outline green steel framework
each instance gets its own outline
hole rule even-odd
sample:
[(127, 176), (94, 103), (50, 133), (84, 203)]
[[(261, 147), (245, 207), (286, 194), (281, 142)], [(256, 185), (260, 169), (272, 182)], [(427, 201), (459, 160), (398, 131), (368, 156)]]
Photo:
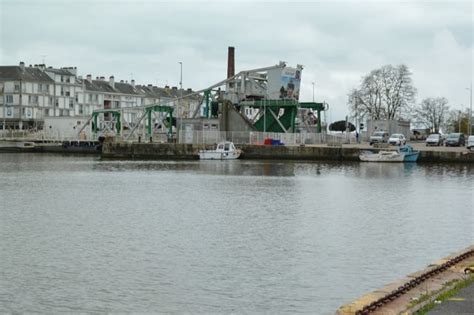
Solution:
[[(264, 114), (255, 122), (254, 126), (258, 131), (267, 132), (286, 132), (290, 129), (294, 134), (296, 127), (295, 121), (298, 109), (299, 108), (304, 108), (316, 110), (318, 118), (317, 128), (317, 132), (321, 133), (321, 111), (325, 111), (325, 103), (307, 102), (299, 102), (292, 100), (257, 100), (249, 104), (245, 104), (245, 106), (257, 108), (263, 108)], [(280, 109), (284, 109), (284, 114), (278, 117)]]
[(148, 127), (147, 125), (147, 130), (148, 136), (152, 137), (152, 131), (153, 131), (151, 119), (152, 119), (152, 113), (155, 112), (163, 112), (168, 113), (169, 117), (168, 126), (168, 135), (171, 136), (172, 134), (172, 122), (173, 116), (172, 114), (174, 109), (170, 106), (162, 105), (151, 105), (153, 106), (148, 106), (145, 108), (147, 119)]
[(99, 131), (98, 124), (98, 116), (101, 114), (108, 114), (108, 113), (112, 114), (116, 124), (115, 125), (117, 135), (120, 135), (122, 126), (121, 121), (122, 114), (121, 111), (112, 109), (105, 109), (101, 110), (94, 110), (92, 114), (92, 130), (93, 134), (95, 134)]

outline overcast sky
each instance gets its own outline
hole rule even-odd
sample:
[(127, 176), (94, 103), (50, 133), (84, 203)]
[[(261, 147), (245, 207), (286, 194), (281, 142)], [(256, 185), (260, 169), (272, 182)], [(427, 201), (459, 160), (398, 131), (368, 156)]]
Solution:
[(152, 84), (177, 86), (179, 82), (179, 61), (183, 61), (183, 84), (185, 88), (201, 89), (226, 78), (227, 46), (236, 46), (236, 71), (277, 64), (281, 59), (290, 65), (303, 64), (301, 101), (312, 101), (312, 82), (315, 82), (316, 100), (330, 103), (332, 120), (343, 118), (347, 113), (347, 95), (351, 88), (358, 86), (361, 76), (383, 65), (404, 63), (412, 70), (415, 86), (418, 90), (417, 103), (426, 97), (445, 96), (453, 108), (469, 107), (469, 87), (473, 77), (473, 5), (471, 1), (418, 1), (414, 3), (381, 1), (329, 1), (309, 2), (279, 1), (221, 1), (217, 2), (187, 1), (42, 1), (0, 0), (0, 65), (16, 65), (23, 60), (27, 65), (43, 62), (53, 67), (77, 66), (79, 75), (106, 76), (114, 75), (116, 80), (129, 80), (133, 77), (138, 84)]

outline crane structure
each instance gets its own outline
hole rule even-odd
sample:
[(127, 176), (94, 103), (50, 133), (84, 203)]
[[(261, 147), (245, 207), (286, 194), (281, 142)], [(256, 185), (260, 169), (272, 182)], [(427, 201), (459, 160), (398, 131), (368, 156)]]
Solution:
[[(125, 139), (130, 139), (138, 134), (150, 137), (157, 133), (166, 134), (169, 141), (173, 136), (173, 126), (177, 134), (188, 124), (209, 120), (218, 121), (218, 131), (248, 131), (294, 133), (303, 130), (320, 133), (322, 129), (321, 123), (322, 119), (321, 113), (328, 110), (328, 104), (324, 102), (299, 102), (300, 93), (301, 77), (303, 66), (288, 67), (284, 61), (272, 66), (241, 71), (234, 75), (233, 47), (229, 47), (229, 55), (227, 79), (218, 82), (204, 89), (178, 96), (170, 100), (149, 105), (124, 108), (97, 110), (93, 112), (88, 122), (80, 129), (79, 134), (91, 120), (92, 122), (92, 131), (95, 136), (100, 132), (112, 133)], [(184, 102), (190, 99), (196, 100), (195, 104), (184, 109)]]

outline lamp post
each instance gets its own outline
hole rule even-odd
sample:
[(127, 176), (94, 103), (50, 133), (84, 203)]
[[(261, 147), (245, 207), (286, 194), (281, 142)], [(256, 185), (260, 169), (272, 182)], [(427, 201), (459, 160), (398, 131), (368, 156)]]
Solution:
[(471, 83), (470, 88), (465, 88), (470, 91), (470, 106), (468, 124), (468, 135), (471, 135), (472, 133), (472, 80)]
[(182, 96), (182, 69), (183, 63), (181, 62), (179, 62), (180, 66), (180, 80), (179, 85), (180, 83), (180, 98), (178, 99), (177, 110), (177, 119), (179, 119), (179, 126), (177, 134), (178, 134), (177, 139), (178, 137), (177, 141), (179, 144), (179, 138), (181, 135), (181, 127), (182, 119), (180, 114), (179, 113), (179, 109)]
[(315, 82), (312, 82), (312, 100), (314, 104), (315, 100), (315, 96), (314, 92), (315, 86)]
[(180, 80), (179, 85), (180, 83), (180, 88), (182, 91), (182, 67), (183, 63), (181, 62), (179, 62), (180, 66)]

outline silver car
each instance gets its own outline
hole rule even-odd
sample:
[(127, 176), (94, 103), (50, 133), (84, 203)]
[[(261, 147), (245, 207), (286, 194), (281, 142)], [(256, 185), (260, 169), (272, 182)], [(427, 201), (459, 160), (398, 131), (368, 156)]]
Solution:
[(474, 135), (472, 135), (468, 137), (467, 144), (467, 149), (472, 150), (470, 151), (474, 151)]
[(383, 131), (376, 131), (370, 136), (369, 141), (370, 145), (374, 144), (375, 143), (387, 143), (389, 136), (387, 132)]
[(397, 146), (405, 145), (406, 143), (406, 139), (404, 135), (402, 134), (392, 134), (389, 139), (388, 142), (390, 145), (399, 145)]
[(426, 146), (442, 146), (444, 141), (442, 136), (439, 134), (432, 134), (428, 136), (426, 140)]

